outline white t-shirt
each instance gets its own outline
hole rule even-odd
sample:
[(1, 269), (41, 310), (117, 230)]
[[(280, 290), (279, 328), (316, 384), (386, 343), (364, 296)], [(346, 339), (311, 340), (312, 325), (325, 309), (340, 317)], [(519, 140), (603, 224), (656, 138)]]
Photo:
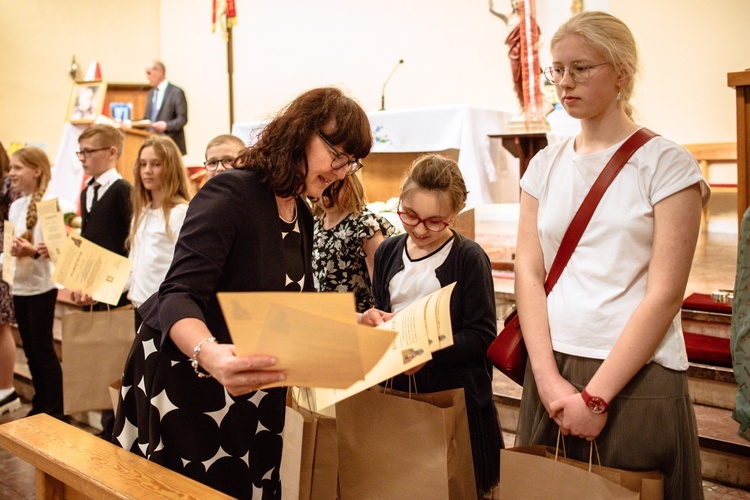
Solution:
[(440, 289), (441, 285), (436, 275), (436, 270), (443, 263), (450, 253), (455, 238), (451, 237), (438, 249), (429, 255), (412, 261), (407, 253), (405, 244), (402, 256), (404, 267), (392, 277), (389, 283), (389, 288), (391, 312), (398, 312), (418, 300)]
[[(618, 339), (626, 323), (645, 295), (653, 238), (654, 204), (696, 183), (700, 183), (704, 205), (708, 201), (710, 191), (695, 160), (685, 148), (661, 137), (655, 137), (634, 153), (605, 193), (559, 280), (548, 297), (547, 304), (552, 344), (555, 351), (588, 358), (605, 359)], [(583, 156), (575, 153), (572, 139), (548, 146), (533, 158), (521, 182), (522, 189), (539, 201), (538, 232), (544, 257), (545, 269), (549, 271), (563, 237), (574, 215), (588, 191), (607, 162), (622, 143), (613, 146), (603, 151)], [(655, 352), (654, 361), (671, 369), (686, 370), (688, 366), (679, 313), (673, 320), (664, 339)]]
[[(14, 279), (14, 283), (11, 294), (21, 296), (30, 296), (42, 294), (57, 287), (51, 279), (52, 271), (52, 264), (49, 258), (18, 257), (16, 261)], [(17, 199), (10, 205), (9, 210), (8, 220), (15, 225), (14, 236), (22, 236), (26, 229), (26, 218), (32, 195), (28, 195)], [(38, 220), (33, 229), (33, 241), (35, 245), (43, 240), (40, 221)], [(50, 198), (49, 191), (41, 198), (45, 200)]]
[(163, 212), (161, 208), (155, 209), (148, 208), (144, 210), (130, 250), (129, 257), (133, 263), (128, 298), (137, 308), (148, 298), (157, 291), (164, 279), (173, 259), (174, 248), (187, 212), (188, 203), (177, 205), (171, 209), (169, 225), (172, 235), (172, 239), (167, 234)]

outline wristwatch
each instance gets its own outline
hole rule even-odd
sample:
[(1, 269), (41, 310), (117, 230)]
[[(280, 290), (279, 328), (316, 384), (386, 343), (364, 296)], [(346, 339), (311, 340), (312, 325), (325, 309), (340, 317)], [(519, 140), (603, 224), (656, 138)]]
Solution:
[(584, 387), (581, 393), (582, 398), (587, 406), (593, 413), (598, 414), (602, 414), (607, 412), (610, 405), (601, 398), (599, 397), (590, 395)]

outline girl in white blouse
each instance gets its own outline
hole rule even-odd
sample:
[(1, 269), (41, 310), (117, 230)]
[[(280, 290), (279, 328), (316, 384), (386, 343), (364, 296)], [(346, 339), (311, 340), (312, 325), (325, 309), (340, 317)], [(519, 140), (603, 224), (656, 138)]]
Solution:
[(132, 203), (134, 217), (128, 242), (130, 249), (129, 257), (133, 262), (128, 298), (137, 309), (147, 298), (157, 291), (167, 272), (172, 260), (175, 245), (187, 211), (188, 203), (192, 197), (192, 191), (180, 152), (175, 143), (167, 136), (153, 136), (144, 141), (139, 151), (138, 158), (133, 168), (134, 186), (132, 193)]
[(51, 178), (51, 164), (45, 152), (35, 147), (26, 147), (15, 152), (11, 159), (9, 176), (14, 187), (22, 192), (23, 196), (12, 203), (9, 209), (9, 221), (14, 224), (14, 235), (11, 252), (16, 258), (12, 291), (17, 323), (31, 374), (35, 393), (32, 400), (32, 408), (29, 415), (44, 413), (63, 419), (62, 370), (53, 346), (53, 329), (54, 313), (58, 289), (51, 279), (52, 267), (48, 251), (42, 240), (42, 235), (36, 204), (46, 197), (47, 188)]

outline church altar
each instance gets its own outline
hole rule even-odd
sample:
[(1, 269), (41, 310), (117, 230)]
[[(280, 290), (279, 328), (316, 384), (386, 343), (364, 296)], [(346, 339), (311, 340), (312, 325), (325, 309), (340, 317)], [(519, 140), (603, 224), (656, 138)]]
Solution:
[[(489, 135), (505, 133), (512, 113), (475, 107), (455, 105), (436, 107), (373, 111), (367, 113), (373, 131), (374, 143), (371, 154), (364, 160), (363, 181), (367, 189), (368, 177), (377, 169), (387, 169), (391, 184), (388, 189), (390, 196), (396, 197), (404, 173), (414, 157), (426, 152), (445, 152), (449, 156), (456, 158), (468, 188), (467, 210), (486, 203), (518, 202), (518, 173), (517, 160), (491, 140)], [(233, 125), (231, 132), (249, 144), (253, 143), (264, 122), (238, 122)], [(368, 192), (369, 201), (385, 201), (378, 198), (373, 199)]]

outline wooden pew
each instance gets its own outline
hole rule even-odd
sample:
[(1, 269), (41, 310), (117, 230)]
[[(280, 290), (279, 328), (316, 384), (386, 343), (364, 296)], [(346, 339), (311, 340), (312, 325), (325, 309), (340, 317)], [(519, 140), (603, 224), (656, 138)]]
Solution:
[(73, 426), (64, 423), (43, 413), (0, 425), (0, 446), (36, 467), (36, 499), (121, 499), (125, 498), (140, 499), (167, 498), (196, 499), (230, 499), (227, 495), (127, 451)]

